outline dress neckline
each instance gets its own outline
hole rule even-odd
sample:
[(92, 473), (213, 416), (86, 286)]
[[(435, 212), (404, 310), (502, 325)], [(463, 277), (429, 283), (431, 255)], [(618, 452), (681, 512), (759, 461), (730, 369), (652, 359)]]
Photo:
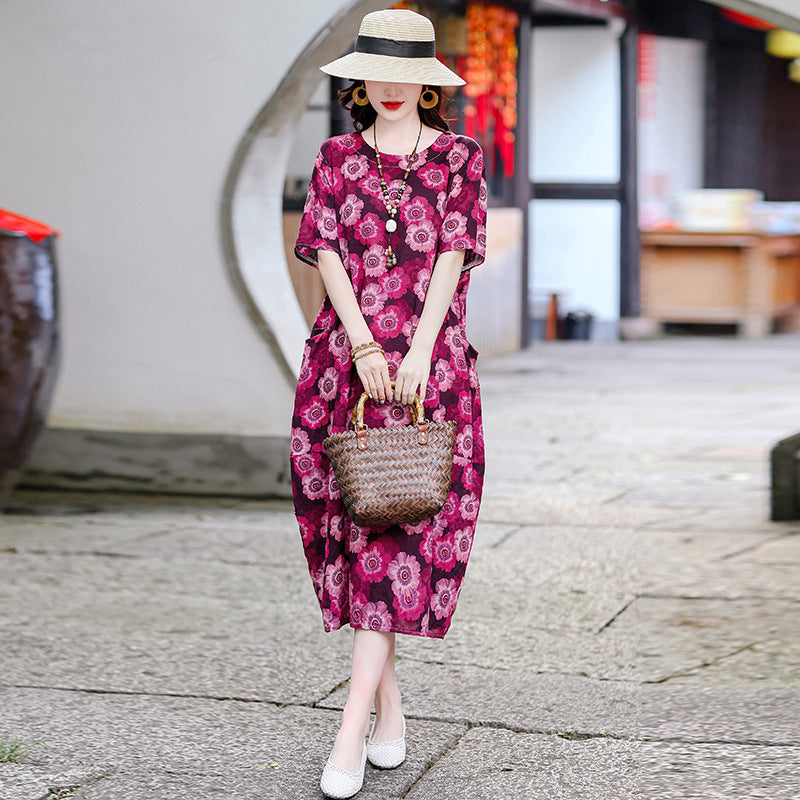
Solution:
[[(430, 149), (444, 137), (455, 137), (455, 133), (442, 131), (432, 143), (425, 148), (416, 152), (416, 162), (422, 159), (427, 160), (427, 155)], [(361, 139), (361, 148), (366, 148), (369, 154), (374, 158), (376, 152), (373, 146), (366, 140), (360, 131), (356, 135)], [(393, 154), (381, 152), (381, 157), (385, 159), (393, 159), (398, 160), (407, 159), (410, 154)]]

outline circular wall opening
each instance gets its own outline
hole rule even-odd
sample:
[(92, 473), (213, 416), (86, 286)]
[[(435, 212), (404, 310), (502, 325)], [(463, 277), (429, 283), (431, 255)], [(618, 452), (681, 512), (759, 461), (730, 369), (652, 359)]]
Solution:
[(378, 0), (353, 0), (345, 5), (312, 39), (290, 68), (274, 92), (257, 114), (236, 149), (224, 185), (221, 201), (221, 232), (225, 261), (235, 288), (249, 315), (270, 348), (289, 384), (294, 386), (308, 329), (290, 277), (285, 248), (283, 218), (283, 196), (288, 162), (298, 123), (320, 82), (319, 66), (341, 55), (354, 41), (361, 18), (370, 11), (388, 7), (391, 3)]

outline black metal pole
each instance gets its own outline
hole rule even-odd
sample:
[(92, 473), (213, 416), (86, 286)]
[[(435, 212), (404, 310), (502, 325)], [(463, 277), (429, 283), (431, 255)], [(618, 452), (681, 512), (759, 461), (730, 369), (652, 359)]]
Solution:
[(621, 114), (621, 181), (620, 270), (620, 314), (622, 318), (638, 317), (641, 311), (640, 294), (640, 234), (638, 220), (638, 165), (637, 142), (638, 110), (637, 104), (638, 88), (638, 23), (630, 19), (620, 40)]

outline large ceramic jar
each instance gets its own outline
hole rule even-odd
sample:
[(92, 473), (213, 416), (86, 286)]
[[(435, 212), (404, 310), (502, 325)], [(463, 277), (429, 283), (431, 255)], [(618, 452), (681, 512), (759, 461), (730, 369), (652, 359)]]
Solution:
[(54, 230), (38, 222), (0, 210), (0, 510), (4, 505), (45, 422), (55, 383), (59, 360), (59, 339), (58, 306), (54, 244), (56, 235)]

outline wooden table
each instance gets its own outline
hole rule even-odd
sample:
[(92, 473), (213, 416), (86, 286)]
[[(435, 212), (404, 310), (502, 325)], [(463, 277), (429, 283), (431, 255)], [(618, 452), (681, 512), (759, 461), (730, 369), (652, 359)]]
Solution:
[(740, 335), (750, 338), (762, 337), (772, 331), (773, 321), (800, 308), (800, 235), (773, 235), (758, 233), (703, 233), (680, 231), (642, 231), (641, 276), (642, 316), (662, 322), (711, 323), (733, 323), (738, 325)]

